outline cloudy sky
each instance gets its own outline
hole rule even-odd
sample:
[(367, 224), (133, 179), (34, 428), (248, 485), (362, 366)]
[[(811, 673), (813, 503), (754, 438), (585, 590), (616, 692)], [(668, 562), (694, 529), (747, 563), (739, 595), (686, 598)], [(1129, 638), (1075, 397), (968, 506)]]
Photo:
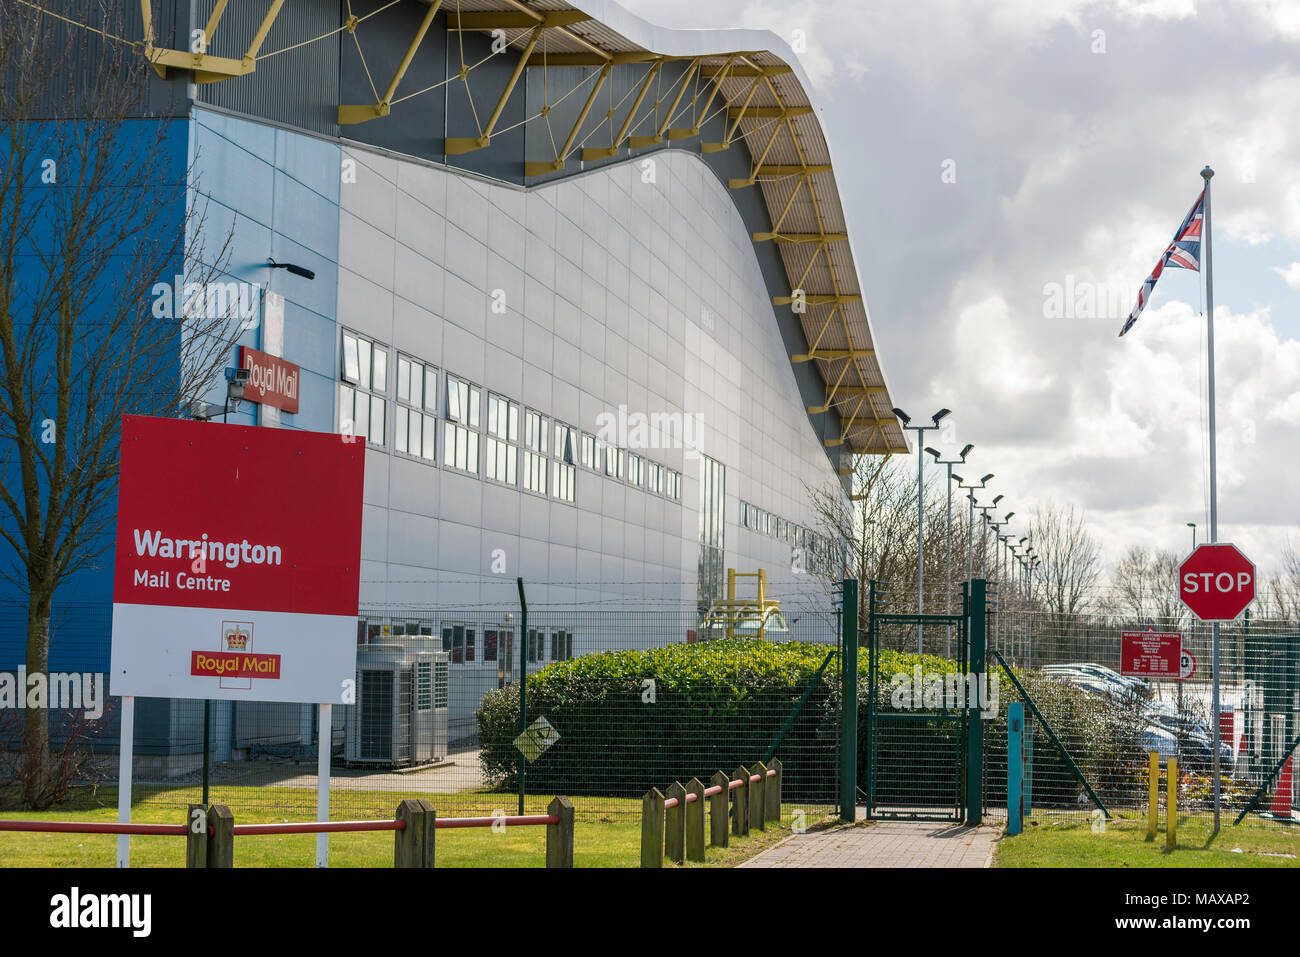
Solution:
[[(804, 30), (803, 63), (822, 108), (881, 357), (897, 403), (920, 419), (944, 405), (954, 410), (951, 450), (973, 441), (972, 468), (998, 474), (991, 487), (1022, 517), (1044, 500), (1080, 505), (1111, 562), (1132, 542), (1187, 551), (1192, 521), (1208, 529), (1204, 306), (1198, 273), (1168, 269), (1136, 328), (1122, 340), (1115, 337), (1142, 284), (1201, 189), (1200, 168), (1212, 165), (1217, 376), (1220, 540), (1238, 543), (1268, 575), (1288, 538), (1300, 547), (1300, 120), (1300, 0), (807, 0), (801, 3), (745, 0), (622, 0), (625, 6), (652, 22), (671, 27), (764, 27), (789, 40)], [(1075, 301), (1053, 310), (1052, 290)]]

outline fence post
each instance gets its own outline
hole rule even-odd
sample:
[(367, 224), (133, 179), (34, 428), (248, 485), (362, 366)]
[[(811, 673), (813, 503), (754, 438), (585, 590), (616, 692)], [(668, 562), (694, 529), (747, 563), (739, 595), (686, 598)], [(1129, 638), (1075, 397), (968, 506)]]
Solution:
[(664, 834), (665, 826), (664, 795), (655, 788), (651, 788), (642, 798), (642, 830), (640, 867), (645, 868), (661, 868), (664, 854)]
[(395, 815), (396, 820), (405, 826), (394, 831), (394, 868), (420, 868), (423, 863), (425, 812), (417, 799), (403, 799), (397, 808)]
[[(983, 780), (983, 723), (980, 702), (967, 702), (966, 783), (966, 825), (976, 826), (982, 823)], [(969, 584), (968, 655), (968, 672), (976, 677), (976, 681), (989, 681), (986, 672), (987, 582), (983, 579), (973, 579)]]
[(766, 767), (762, 762), (758, 762), (751, 769), (751, 778), (755, 775), (760, 776), (758, 781), (750, 781), (749, 804), (749, 822), (751, 829), (755, 828), (761, 831), (765, 829), (764, 797), (766, 788)]
[(676, 805), (665, 810), (665, 854), (670, 861), (679, 864), (683, 862), (685, 854), (685, 833), (686, 791), (680, 782), (673, 782), (665, 794), (668, 799), (676, 799)]
[(705, 861), (705, 800), (704, 796), (705, 786), (698, 778), (692, 778), (688, 783), (686, 790), (690, 794), (694, 795), (696, 799), (686, 806), (685, 822), (686, 826), (686, 860), (701, 862)]
[(730, 780), (724, 772), (720, 770), (713, 775), (710, 786), (720, 787), (721, 791), (711, 796), (709, 813), (710, 819), (710, 842), (711, 846), (727, 847), (729, 834), (728, 817), (728, 806), (730, 793), (728, 785)]
[(856, 819), (857, 793), (858, 720), (858, 580), (844, 579), (842, 583), (841, 602), (841, 710), (839, 783), (840, 787), (840, 820), (851, 823)]
[(1166, 850), (1172, 850), (1176, 848), (1177, 803), (1178, 799), (1177, 793), (1178, 787), (1177, 760), (1175, 756), (1170, 756), (1167, 763), (1167, 811)]
[(775, 773), (766, 778), (766, 787), (764, 803), (767, 820), (776, 822), (779, 826), (781, 815), (782, 764), (779, 759), (773, 759), (771, 768)]
[(186, 822), (187, 829), (186, 848), (186, 868), (207, 868), (208, 828), (208, 815), (206, 806), (202, 804), (190, 804), (187, 811)]
[(1157, 835), (1158, 823), (1159, 775), (1159, 756), (1157, 751), (1150, 751), (1148, 768), (1149, 778), (1149, 802), (1147, 820), (1147, 831), (1146, 840), (1153, 841)]
[(206, 855), (208, 868), (233, 868), (234, 821), (232, 812), (226, 805), (210, 805), (207, 813), (209, 832)]
[(736, 768), (732, 779), (744, 782), (736, 789), (732, 810), (732, 834), (739, 836), (748, 834), (748, 799), (749, 789), (748, 785), (749, 771), (743, 766)]
[(435, 865), (436, 826), (436, 811), (432, 802), (427, 799), (419, 799), (419, 804), (423, 814), (423, 844), (420, 857), (420, 867), (432, 869)]
[(1007, 835), (1012, 836), (1020, 834), (1023, 829), (1022, 781), (1023, 769), (1023, 746), (1022, 741), (1024, 718), (1024, 705), (1019, 702), (1013, 702), (1008, 705), (1007, 760), (1007, 812), (1008, 816)]
[(574, 807), (567, 797), (558, 796), (549, 803), (548, 814), (559, 817), (559, 823), (547, 825), (546, 867), (551, 868), (572, 868), (574, 847)]

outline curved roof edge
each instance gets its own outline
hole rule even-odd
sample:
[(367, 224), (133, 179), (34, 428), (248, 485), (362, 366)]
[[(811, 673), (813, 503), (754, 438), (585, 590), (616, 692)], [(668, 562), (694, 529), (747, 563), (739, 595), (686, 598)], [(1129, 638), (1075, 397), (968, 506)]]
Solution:
[[(809, 234), (796, 227), (783, 235), (799, 237), (783, 246), (817, 245), (824, 250), (832, 241), (843, 246), (841, 272), (851, 273), (842, 284), (831, 255), (823, 253), (827, 265), (819, 264), (817, 251), (804, 255), (782, 249), (790, 284), (800, 279), (810, 301), (806, 316), (817, 316), (803, 325), (810, 348), (806, 355), (819, 365), (828, 391), (826, 407), (838, 408), (842, 425), (841, 442), (857, 453), (907, 453), (907, 438), (892, 411), (894, 405), (882, 363), (877, 354), (856, 254), (848, 239), (849, 227), (835, 186), (830, 144), (819, 120), (810, 121), (815, 130), (801, 130), (788, 122), (790, 144), (802, 160), (798, 164), (764, 163), (768, 166), (830, 167), (809, 177), (810, 209), (799, 210), (798, 221), (819, 227)], [(809, 119), (823, 109), (814, 102), (812, 84), (793, 49), (774, 31), (748, 28), (680, 29), (653, 24), (612, 0), (577, 0), (572, 5), (558, 0), (536, 0), (538, 10), (578, 9), (635, 47), (657, 56), (722, 61), (737, 51), (749, 53), (757, 66), (782, 66), (790, 68), (783, 84), (766, 83), (775, 104), (757, 104), (758, 109), (810, 107)], [(811, 303), (812, 297), (856, 295), (866, 341), (854, 337), (851, 322), (843, 321), (844, 342), (828, 338), (824, 318)], [(798, 187), (765, 186), (764, 191), (777, 242), (799, 203)], [(752, 85), (733, 76), (719, 85), (728, 105), (755, 106)], [(747, 143), (769, 117), (757, 115), (747, 121), (742, 111), (740, 121)], [(800, 132), (814, 133), (808, 146), (828, 162), (812, 164), (798, 141)], [(510, 0), (481, 0), (484, 7), (504, 4), (517, 9), (524, 5)], [(815, 180), (826, 180), (825, 199), (818, 203)], [(849, 302), (819, 303), (848, 312), (855, 311)], [(858, 383), (845, 384), (854, 370), (843, 368), (844, 362), (857, 367)], [(807, 237), (839, 236), (845, 239), (809, 243)], [(811, 277), (822, 279), (826, 290), (812, 288)], [(761, 155), (771, 157), (775, 144), (767, 144)], [(755, 179), (764, 182), (761, 166), (757, 166)], [(828, 218), (843, 229), (826, 229)], [(848, 353), (845, 360), (820, 357)], [(582, 22), (569, 28), (580, 35)], [(818, 208), (830, 200), (834, 209)]]

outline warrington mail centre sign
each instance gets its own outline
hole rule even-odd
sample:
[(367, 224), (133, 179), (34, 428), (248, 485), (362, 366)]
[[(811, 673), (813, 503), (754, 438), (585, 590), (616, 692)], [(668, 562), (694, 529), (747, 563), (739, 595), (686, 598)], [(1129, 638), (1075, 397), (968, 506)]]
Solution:
[(127, 415), (123, 419), (115, 561), (110, 693), (120, 695), (321, 703), (340, 703), (354, 678), (365, 444), (350, 436)]

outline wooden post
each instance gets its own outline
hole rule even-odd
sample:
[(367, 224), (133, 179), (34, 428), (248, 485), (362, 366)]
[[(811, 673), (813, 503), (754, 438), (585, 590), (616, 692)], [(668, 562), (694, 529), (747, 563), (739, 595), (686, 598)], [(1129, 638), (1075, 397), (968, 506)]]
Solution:
[(751, 767), (751, 777), (758, 774), (759, 780), (749, 782), (749, 824), (751, 829), (765, 830), (764, 798), (766, 783), (766, 767), (762, 762), (758, 763)]
[(728, 810), (730, 793), (728, 789), (729, 777), (722, 771), (717, 771), (711, 779), (711, 786), (720, 787), (721, 791), (711, 796), (709, 812), (710, 822), (710, 845), (717, 847), (727, 847), (729, 834), (728, 821)]
[(186, 848), (186, 868), (207, 868), (208, 827), (206, 806), (201, 804), (190, 804), (187, 811), (186, 822), (187, 829)]
[(1177, 804), (1178, 800), (1177, 794), (1178, 784), (1177, 761), (1176, 757), (1172, 756), (1168, 759), (1167, 768), (1167, 811), (1166, 850), (1172, 850), (1176, 848)]
[(779, 759), (773, 759), (771, 769), (776, 772), (767, 778), (764, 802), (766, 820), (775, 822), (779, 825), (781, 821), (781, 783), (782, 765)]
[(732, 780), (739, 780), (743, 782), (734, 792), (734, 798), (732, 808), (732, 834), (739, 836), (747, 834), (749, 829), (748, 806), (749, 789), (748, 784), (749, 772), (745, 767), (741, 766), (734, 771)]
[(423, 852), (425, 841), (425, 810), (417, 799), (404, 799), (396, 809), (396, 820), (405, 826), (394, 831), (394, 868), (418, 868), (422, 866), (424, 857)]
[(572, 868), (574, 848), (574, 807), (567, 797), (560, 796), (553, 799), (548, 806), (548, 814), (560, 817), (558, 823), (547, 825), (546, 867), (551, 868)]
[(227, 806), (214, 804), (209, 807), (207, 815), (209, 830), (207, 853), (207, 868), (233, 868), (234, 822), (232, 813)]
[(1159, 772), (1159, 756), (1157, 751), (1149, 751), (1149, 802), (1147, 820), (1147, 831), (1146, 840), (1154, 842), (1158, 827)]
[(665, 796), (655, 788), (651, 788), (642, 798), (642, 830), (640, 867), (645, 868), (662, 868), (664, 849), (665, 812), (663, 807)]
[(685, 835), (686, 789), (678, 782), (674, 782), (668, 789), (666, 797), (670, 799), (676, 798), (677, 802), (673, 807), (666, 809), (665, 826), (665, 854), (670, 861), (679, 864), (683, 862), (685, 854)]
[(692, 778), (687, 785), (687, 793), (695, 796), (695, 800), (687, 805), (685, 818), (686, 828), (686, 846), (685, 851), (687, 860), (701, 862), (705, 861), (705, 801), (704, 797), (705, 785), (697, 778)]
[(427, 799), (419, 799), (418, 803), (423, 813), (423, 844), (420, 857), (420, 867), (430, 869), (434, 868), (435, 864), (436, 836), (436, 811), (432, 802)]

